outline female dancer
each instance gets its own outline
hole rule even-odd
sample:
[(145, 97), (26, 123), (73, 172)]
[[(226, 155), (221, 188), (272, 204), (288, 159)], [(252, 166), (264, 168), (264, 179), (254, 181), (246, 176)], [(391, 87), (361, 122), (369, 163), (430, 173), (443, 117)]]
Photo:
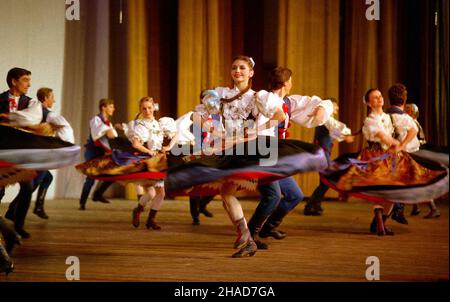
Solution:
[[(232, 256), (234, 257), (253, 256), (258, 249), (250, 233), (240, 204), (235, 196), (236, 191), (243, 187), (242, 176), (246, 174), (247, 179), (252, 179), (255, 187), (259, 176), (271, 173), (272, 178), (276, 173), (275, 179), (280, 178), (303, 171), (315, 170), (326, 167), (326, 161), (324, 155), (314, 146), (294, 141), (287, 142), (270, 150), (278, 152), (278, 163), (280, 157), (291, 160), (290, 164), (285, 164), (283, 168), (290, 171), (281, 171), (280, 167), (259, 165), (259, 159), (264, 157), (260, 154), (239, 156), (226, 154), (236, 154), (238, 150), (250, 151), (249, 133), (246, 122), (255, 119), (260, 114), (274, 121), (274, 126), (285, 120), (286, 116), (283, 110), (283, 101), (276, 95), (265, 92), (255, 93), (251, 88), (254, 63), (251, 58), (244, 56), (238, 56), (233, 61), (231, 69), (231, 76), (234, 84), (234, 88), (219, 87), (209, 93), (203, 100), (203, 104), (196, 107), (196, 114), (194, 114), (194, 122), (201, 119), (195, 117), (200, 115), (204, 123), (211, 114), (220, 114), (223, 122), (223, 134), (226, 140), (232, 139), (236, 144), (226, 150), (225, 155), (210, 156), (176, 165), (171, 165), (167, 178), (168, 188), (172, 191), (182, 190), (205, 184), (206, 190), (213, 185), (207, 184), (216, 181), (215, 185), (219, 185), (219, 192), (222, 197), (224, 207), (237, 230), (237, 237), (234, 247), (240, 250)], [(287, 155), (297, 155), (302, 152), (307, 153), (316, 159), (307, 161), (303, 159), (299, 161)], [(258, 146), (266, 145), (266, 137), (261, 137), (258, 141)], [(200, 194), (207, 195), (200, 190)], [(195, 179), (191, 175), (196, 175)], [(190, 192), (194, 192), (193, 188)]]
[[(141, 153), (153, 157), (159, 152), (166, 152), (171, 150), (177, 140), (176, 133), (176, 128), (175, 121), (170, 118), (162, 118), (157, 122), (154, 114), (158, 108), (152, 97), (144, 97), (139, 101), (140, 111), (137, 117), (142, 114), (142, 119), (136, 119), (129, 124), (125, 129), (125, 133), (131, 142), (133, 147)], [(137, 207), (133, 209), (132, 216), (132, 225), (137, 228), (140, 223), (140, 215), (144, 210), (145, 206), (151, 202), (151, 208), (146, 225), (147, 229), (158, 230), (162, 228), (156, 223), (155, 218), (157, 213), (161, 206), (165, 196), (164, 185), (164, 180), (159, 180), (154, 183), (143, 185), (143, 193), (139, 200)], [(168, 133), (171, 141), (168, 145), (164, 145), (164, 132)]]
[[(442, 195), (448, 192), (448, 170), (437, 165), (428, 165), (424, 167), (413, 159), (408, 153), (403, 150), (409, 142), (403, 138), (399, 141), (393, 137), (394, 127), (390, 116), (383, 112), (384, 100), (381, 93), (378, 89), (369, 89), (364, 98), (370, 112), (364, 123), (362, 131), (368, 143), (368, 147), (363, 149), (356, 160), (351, 161), (350, 167), (343, 175), (342, 171), (327, 176), (327, 184), (336, 189), (360, 197), (377, 202), (374, 208), (375, 215), (370, 228), (371, 232), (376, 233), (380, 236), (385, 235), (394, 235), (393, 231), (385, 226), (387, 215), (383, 215), (387, 206), (391, 206), (393, 201), (400, 201), (406, 203), (417, 203), (423, 201), (425, 197), (434, 198)], [(336, 160), (331, 166), (338, 167), (345, 157)]]

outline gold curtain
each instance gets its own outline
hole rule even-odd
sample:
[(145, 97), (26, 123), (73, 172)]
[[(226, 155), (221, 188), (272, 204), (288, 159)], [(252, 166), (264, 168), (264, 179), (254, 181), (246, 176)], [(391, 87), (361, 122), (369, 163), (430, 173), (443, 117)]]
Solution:
[(229, 71), (232, 58), (231, 49), (231, 1), (227, 0), (194, 0), (190, 1), (179, 1), (178, 20), (179, 37), (178, 68), (178, 116), (194, 109), (200, 102), (200, 92), (204, 89), (208, 89), (220, 86), (228, 86), (230, 83), (230, 78)]
[[(133, 0), (131, 1), (124, 1), (124, 20), (127, 27), (126, 36), (126, 61), (125, 78), (126, 98), (127, 116), (128, 120), (134, 119), (137, 112), (139, 112), (139, 99), (149, 94), (149, 75), (148, 68), (150, 60), (148, 50), (148, 29), (146, 0)], [(131, 184), (126, 186), (126, 199), (135, 199), (136, 195), (135, 189), (135, 185)]]
[[(380, 1), (380, 21), (370, 21), (366, 19), (365, 14), (368, 7), (364, 2), (353, 0), (345, 4), (345, 25), (342, 42), (344, 44), (342, 56), (343, 61), (340, 79), (341, 119), (354, 131), (361, 129), (366, 115), (366, 106), (363, 101), (363, 97), (366, 91), (371, 88), (379, 88), (385, 98), (385, 105), (389, 106), (387, 92), (390, 86), (400, 81), (399, 74), (400, 68), (398, 60), (400, 54), (397, 42), (399, 36), (397, 20), (398, 12), (398, 1)], [(357, 152), (363, 147), (363, 138), (360, 134), (353, 144), (342, 144), (341, 152)]]
[[(278, 44), (278, 65), (290, 68), (293, 72), (292, 80), (294, 85), (291, 94), (310, 95), (317, 95), (323, 98), (328, 97), (338, 98), (339, 92), (339, 13), (340, 1), (314, 0), (280, 0), (279, 5)], [(307, 173), (295, 177), (306, 196), (310, 195), (319, 182), (317, 173)], [(307, 142), (313, 142), (314, 129), (308, 129), (295, 125), (291, 131), (291, 137)], [(336, 155), (338, 147), (335, 145), (332, 157)], [(333, 192), (329, 191), (330, 196), (334, 196)], [(341, 100), (341, 108), (343, 104), (343, 100)]]

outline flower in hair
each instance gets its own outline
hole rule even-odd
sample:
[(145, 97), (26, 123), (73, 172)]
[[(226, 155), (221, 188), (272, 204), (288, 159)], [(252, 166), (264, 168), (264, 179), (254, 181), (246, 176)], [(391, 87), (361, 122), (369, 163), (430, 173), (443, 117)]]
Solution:
[(249, 57), (249, 59), (252, 65), (252, 68), (254, 68), (256, 64), (255, 63), (255, 62), (252, 57)]

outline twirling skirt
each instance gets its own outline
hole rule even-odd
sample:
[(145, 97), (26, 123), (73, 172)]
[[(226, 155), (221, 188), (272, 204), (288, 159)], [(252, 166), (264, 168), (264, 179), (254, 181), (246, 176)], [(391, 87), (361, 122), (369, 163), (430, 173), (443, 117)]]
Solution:
[(340, 157), (331, 163), (330, 167), (321, 177), (322, 181), (334, 190), (345, 193), (352, 196), (375, 202), (399, 202), (412, 204), (422, 202), (436, 198), (448, 193), (448, 169), (440, 164), (429, 159), (421, 158), (405, 152), (389, 153), (380, 149), (366, 148), (359, 155), (351, 154), (346, 154)]
[[(266, 183), (284, 178), (301, 172), (318, 171), (327, 168), (327, 161), (322, 149), (315, 145), (295, 140), (279, 140), (277, 148), (270, 148), (271, 154), (257, 150), (252, 149), (253, 141), (238, 144), (225, 151), (223, 155), (195, 156), (169, 156), (169, 166), (165, 186), (170, 195), (192, 195), (199, 196), (220, 194), (220, 188), (225, 183), (232, 183), (238, 186), (238, 189), (252, 190), (256, 191), (258, 184)], [(258, 138), (263, 141), (267, 138)]]
[[(53, 137), (38, 135), (0, 124), (0, 160), (10, 165), (9, 168), (4, 167), (0, 176), (2, 179), (0, 186), (22, 181), (29, 180), (34, 172), (20, 171), (24, 169), (31, 170), (50, 170), (72, 165), (76, 163), (79, 159), (80, 147)], [(14, 169), (18, 174), (13, 177), (8, 177), (8, 169)]]

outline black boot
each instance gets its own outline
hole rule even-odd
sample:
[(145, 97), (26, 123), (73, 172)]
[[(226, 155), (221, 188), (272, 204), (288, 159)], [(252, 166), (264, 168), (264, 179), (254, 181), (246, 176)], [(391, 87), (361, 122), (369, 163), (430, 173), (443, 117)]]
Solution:
[(157, 212), (157, 210), (151, 209), (151, 211), (150, 211), (146, 225), (147, 229), (153, 228), (151, 229), (155, 230), (159, 230), (162, 228), (156, 223), (155, 219)]
[(139, 227), (140, 223), (140, 215), (143, 211), (144, 209), (145, 208), (141, 205), (139, 203), (137, 207), (133, 209), (132, 214), (132, 224), (135, 228)]
[(256, 211), (251, 218), (248, 224), (248, 227), (251, 235), (254, 240), (255, 244), (256, 244), (258, 249), (262, 249), (263, 250), (268, 249), (268, 244), (263, 242), (258, 238), (259, 236), (260, 231), (264, 223), (267, 219), (267, 216), (263, 215), (259, 215)]
[(96, 202), (106, 203), (110, 203), (110, 201), (103, 197), (104, 192), (105, 192), (112, 183), (113, 182), (104, 181), (106, 182), (101, 182), (97, 189), (94, 191), (93, 196), (93, 201)]
[(17, 233), (16, 232), (13, 227), (9, 225), (7, 221), (2, 217), (0, 217), (0, 232), (2, 235), (4, 239), (5, 243), (5, 247), (8, 254), (9, 254), (13, 251), (14, 245), (21, 245), (22, 241), (20, 240), (22, 240), (21, 236)]
[(267, 220), (258, 235), (262, 238), (272, 237), (275, 239), (280, 240), (285, 238), (286, 236), (287, 235), (283, 232), (276, 229), (281, 223), (283, 219), (289, 212), (287, 212), (279, 207), (278, 207)]
[(40, 187), (39, 186), (37, 199), (35, 204), (35, 208), (33, 212), (35, 214), (39, 217), (43, 219), (47, 219), (49, 218), (44, 209), (45, 195), (46, 197), (47, 189), (45, 188)]
[(86, 203), (90, 192), (87, 190), (84, 189), (84, 187), (79, 201), (80, 205), (79, 210), (85, 210), (86, 208)]
[(4, 273), (7, 275), (13, 271), (14, 270), (14, 266), (12, 261), (9, 256), (1, 241), (0, 242), (0, 273)]
[(404, 215), (404, 204), (401, 204), (397, 203), (395, 204), (393, 209), (391, 218), (401, 224), (408, 224), (408, 222)]

